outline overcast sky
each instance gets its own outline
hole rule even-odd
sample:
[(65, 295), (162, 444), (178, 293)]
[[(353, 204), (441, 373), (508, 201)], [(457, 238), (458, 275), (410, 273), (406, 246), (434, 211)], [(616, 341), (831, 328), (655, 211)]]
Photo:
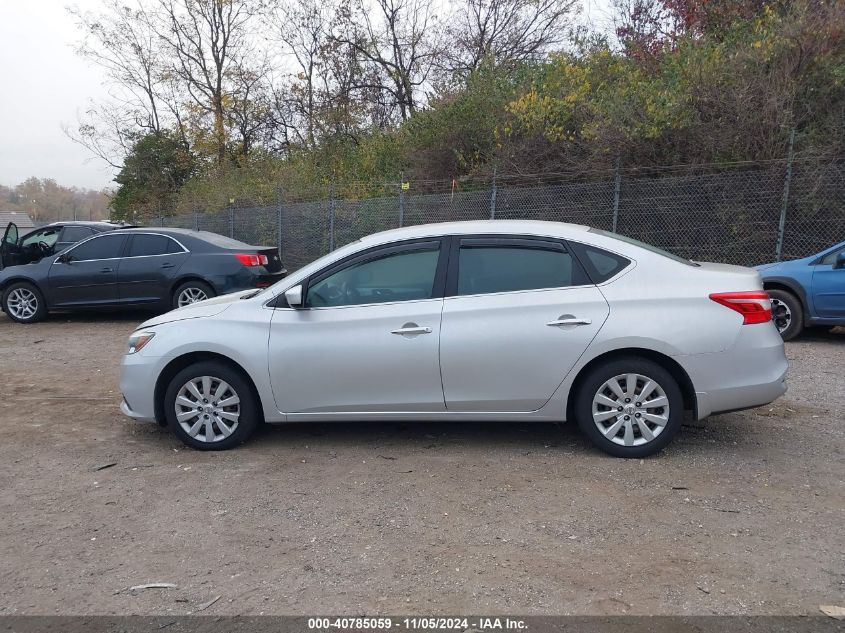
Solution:
[[(0, 84), (2, 91), (0, 102), (0, 184), (15, 185), (30, 176), (54, 178), (61, 184), (99, 189), (110, 185), (114, 174), (98, 159), (92, 159), (89, 152), (66, 137), (61, 129), (63, 124), (75, 125), (78, 112), (84, 111), (89, 98), (99, 99), (106, 95), (102, 74), (75, 54), (73, 46), (78, 37), (74, 22), (65, 9), (66, 0), (0, 0)], [(75, 4), (85, 10), (99, 7), (99, 0), (75, 0)]]
[[(64, 134), (63, 125), (76, 126), (78, 112), (84, 112), (90, 99), (100, 100), (108, 93), (101, 71), (78, 56), (73, 49), (80, 36), (73, 19), (66, 10), (67, 0), (0, 0), (0, 85), (2, 89), (0, 100), (0, 184), (13, 186), (32, 176), (54, 179), (64, 185), (99, 189), (113, 186), (114, 171)], [(610, 0), (584, 0), (584, 17), (588, 22), (603, 24), (608, 20), (607, 7)], [(70, 3), (84, 10), (97, 10), (101, 0), (71, 0)]]

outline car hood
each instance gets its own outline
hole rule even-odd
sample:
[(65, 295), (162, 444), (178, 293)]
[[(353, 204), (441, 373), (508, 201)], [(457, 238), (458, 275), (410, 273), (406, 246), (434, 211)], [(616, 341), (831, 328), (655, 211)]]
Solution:
[(176, 309), (148, 320), (141, 324), (137, 329), (149, 328), (168, 323), (192, 319), (216, 316), (224, 311), (232, 304), (240, 300), (245, 296), (255, 294), (256, 290), (252, 289), (228, 294), (209, 299)]

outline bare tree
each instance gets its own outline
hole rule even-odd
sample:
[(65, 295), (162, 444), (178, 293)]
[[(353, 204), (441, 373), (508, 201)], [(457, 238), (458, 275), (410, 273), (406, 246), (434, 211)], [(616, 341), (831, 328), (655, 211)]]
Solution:
[(497, 65), (539, 58), (565, 41), (578, 9), (577, 0), (461, 0), (456, 6), (450, 20), (449, 36), (452, 46), (445, 51), (444, 60), (448, 70), (462, 77), (477, 69), (486, 59)]
[(427, 84), (440, 51), (439, 44), (440, 29), (436, 16), (431, 9), (431, 3), (426, 0), (374, 0), (372, 9), (364, 5), (363, 0), (353, 0), (357, 3), (348, 8), (345, 22), (346, 28), (335, 36), (342, 42), (352, 47), (364, 60), (378, 71), (377, 75), (370, 74), (370, 81), (363, 83), (360, 87), (388, 93), (394, 106), (398, 109), (401, 120), (406, 120), (414, 114), (423, 102), (420, 93)]
[(158, 0), (158, 15), (155, 23), (156, 31), (174, 60), (173, 71), (179, 78), (192, 101), (202, 112), (211, 116), (213, 148), (218, 164), (224, 164), (227, 156), (226, 118), (228, 105), (236, 90), (232, 81), (233, 76), (241, 76), (246, 66), (245, 52), (248, 48), (249, 23), (259, 10), (257, 0)]
[[(320, 0), (291, 0), (282, 6), (281, 11), (274, 15), (274, 30), (287, 55), (295, 63), (294, 80), (289, 87), (288, 97), (291, 112), (301, 119), (304, 127), (301, 134), (301, 142), (310, 148), (315, 145), (318, 111), (319, 107), (317, 94), (320, 81), (319, 77), (328, 40), (333, 8), (330, 4)], [(327, 82), (330, 78), (323, 76), (322, 81)]]

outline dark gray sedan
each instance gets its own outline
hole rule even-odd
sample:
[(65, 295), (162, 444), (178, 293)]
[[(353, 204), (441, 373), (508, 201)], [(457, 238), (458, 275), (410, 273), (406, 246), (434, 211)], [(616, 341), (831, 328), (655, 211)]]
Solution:
[(273, 284), (285, 275), (277, 249), (249, 245), (214, 233), (179, 229), (151, 229), (135, 228), (100, 234), (80, 242), (55, 256), (45, 257), (36, 263), (9, 267), (0, 271), (0, 305), (12, 320), (22, 323), (41, 321), (50, 311), (107, 308), (145, 308), (163, 311), (184, 306), (221, 294), (253, 288), (262, 288)]

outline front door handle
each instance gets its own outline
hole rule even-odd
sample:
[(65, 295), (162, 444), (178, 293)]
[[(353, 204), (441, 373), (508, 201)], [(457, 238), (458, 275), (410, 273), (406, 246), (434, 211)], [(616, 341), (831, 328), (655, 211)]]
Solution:
[(174, 266), (174, 265), (168, 262), (167, 262), (163, 264), (162, 263), (161, 268), (166, 269), (173, 268)]
[(113, 268), (103, 267), (100, 272), (103, 273), (109, 273), (114, 272), (114, 270)]
[(391, 334), (408, 336), (424, 334), (428, 334), (432, 332), (432, 328), (418, 325), (414, 323), (406, 323), (400, 328), (391, 331)]
[(547, 326), (555, 327), (559, 326), (576, 325), (588, 325), (592, 323), (591, 319), (584, 319), (568, 316), (570, 315), (565, 315), (558, 319), (550, 322), (546, 323)]

